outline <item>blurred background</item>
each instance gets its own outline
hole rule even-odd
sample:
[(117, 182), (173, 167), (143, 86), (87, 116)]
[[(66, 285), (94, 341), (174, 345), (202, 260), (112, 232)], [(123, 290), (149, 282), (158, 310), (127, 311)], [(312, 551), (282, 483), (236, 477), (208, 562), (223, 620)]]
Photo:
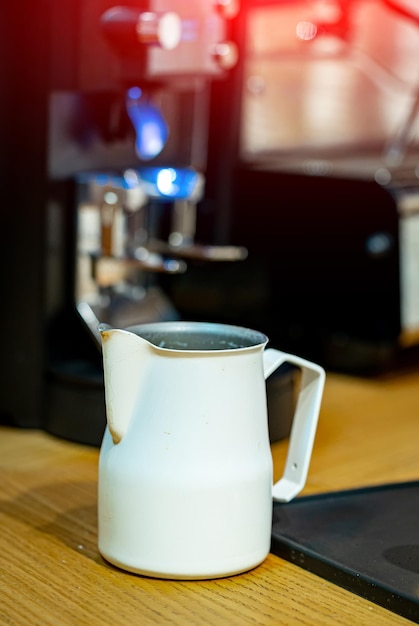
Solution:
[[(60, 436), (97, 445), (104, 428), (102, 369), (97, 327), (99, 321), (122, 327), (142, 322), (184, 319), (216, 321), (249, 326), (265, 332), (275, 346), (321, 363), (325, 368), (358, 376), (373, 375), (419, 361), (419, 9), (415, 0), (133, 0), (115, 6), (110, 0), (4, 1), (0, 9), (1, 58), (0, 139), (2, 204), (0, 237), (1, 341), (2, 346), (0, 412), (2, 422), (24, 427), (41, 427)], [(288, 378), (279, 395), (288, 395)]]

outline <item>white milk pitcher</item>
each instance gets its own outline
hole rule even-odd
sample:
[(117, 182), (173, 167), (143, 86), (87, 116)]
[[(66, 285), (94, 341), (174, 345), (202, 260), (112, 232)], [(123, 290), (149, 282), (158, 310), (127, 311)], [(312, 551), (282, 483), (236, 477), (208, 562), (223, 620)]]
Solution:
[[(164, 322), (137, 326), (124, 331), (100, 325), (103, 349), (107, 426), (100, 453), (98, 523), (100, 553), (111, 563), (126, 570), (153, 577), (181, 579), (197, 579), (227, 576), (251, 569), (263, 561), (269, 552), (272, 520), (272, 499), (286, 502), (298, 494), (305, 484), (315, 435), (325, 376), (323, 368), (303, 359), (272, 349), (266, 349), (267, 337), (260, 332), (229, 325), (194, 322)], [(302, 369), (301, 383), (283, 478), (272, 487), (273, 472), (268, 429), (265, 379), (285, 361)]]

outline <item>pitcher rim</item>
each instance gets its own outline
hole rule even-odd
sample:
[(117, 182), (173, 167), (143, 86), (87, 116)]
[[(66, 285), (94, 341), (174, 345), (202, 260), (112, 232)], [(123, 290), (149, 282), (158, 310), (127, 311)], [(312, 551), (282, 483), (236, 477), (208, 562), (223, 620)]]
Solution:
[[(267, 336), (262, 332), (242, 326), (216, 322), (196, 321), (188, 321), (180, 320), (178, 321), (172, 321), (154, 322), (134, 325), (121, 329), (134, 334), (142, 338), (152, 346), (159, 350), (178, 353), (205, 353), (210, 354), (226, 352), (234, 352), (245, 351), (265, 346), (269, 340)], [(155, 343), (146, 333), (163, 333), (169, 331), (176, 332), (177, 329), (182, 332), (189, 330), (193, 333), (200, 330), (204, 334), (208, 335), (213, 334), (230, 334), (230, 344), (226, 348), (222, 344), (222, 338), (220, 341), (218, 347), (197, 347), (199, 348), (166, 346)], [(236, 339), (237, 345), (233, 345), (232, 339)], [(142, 332), (137, 332), (141, 329)]]

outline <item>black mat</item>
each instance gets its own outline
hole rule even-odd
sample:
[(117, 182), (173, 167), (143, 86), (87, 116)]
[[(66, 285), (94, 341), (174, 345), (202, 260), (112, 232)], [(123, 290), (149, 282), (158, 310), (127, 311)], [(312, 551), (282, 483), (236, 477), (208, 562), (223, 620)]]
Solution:
[(274, 508), (271, 552), (342, 587), (419, 624), (419, 482), (409, 482), (298, 498), (287, 504), (274, 503)]

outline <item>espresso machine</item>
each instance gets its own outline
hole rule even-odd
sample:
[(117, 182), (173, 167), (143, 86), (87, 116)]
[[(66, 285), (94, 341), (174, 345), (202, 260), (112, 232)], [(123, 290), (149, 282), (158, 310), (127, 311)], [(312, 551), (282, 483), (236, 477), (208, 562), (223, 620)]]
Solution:
[(371, 375), (418, 360), (419, 330), (417, 265), (419, 204), (417, 58), (419, 43), (416, 12), (401, 2), (382, 0), (227, 0), (130, 0), (119, 6), (105, 0), (43, 0), (35, 7), (27, 0), (18, 7), (8, 1), (0, 7), (0, 26), (4, 51), (0, 63), (0, 79), (5, 87), (0, 102), (3, 206), (0, 249), (2, 374), (1, 421), (24, 426), (40, 426), (58, 435), (98, 444), (104, 425), (101, 358), (97, 334), (98, 321), (121, 327), (152, 320), (187, 319), (216, 321), (258, 328), (281, 348), (345, 373)]
[(1, 286), (2, 300), (1, 339), (3, 347), (0, 421), (23, 427), (41, 427), (56, 435), (95, 445), (100, 442), (105, 424), (101, 358), (96, 329), (99, 321), (121, 326), (137, 323), (178, 319), (179, 314), (162, 287), (172, 276), (186, 271), (190, 258), (203, 264), (216, 261), (228, 262), (244, 259), (247, 251), (239, 246), (202, 244), (196, 240), (199, 206), (205, 187), (210, 109), (210, 83), (224, 79), (238, 59), (237, 45), (229, 40), (230, 24), (239, 11), (237, 1), (131, 0), (117, 6), (111, 0), (45, 0), (39, 3), (3, 3), (0, 12), (4, 51), (0, 69), (4, 95), (1, 99), (2, 137), (2, 187), (5, 197), (1, 233)]

